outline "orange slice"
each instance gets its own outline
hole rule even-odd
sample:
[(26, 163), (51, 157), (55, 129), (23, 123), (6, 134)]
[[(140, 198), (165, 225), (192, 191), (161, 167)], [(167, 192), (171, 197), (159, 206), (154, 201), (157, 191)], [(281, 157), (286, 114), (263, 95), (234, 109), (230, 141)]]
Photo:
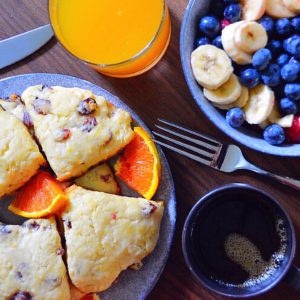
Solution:
[(59, 183), (48, 172), (44, 171), (40, 171), (25, 184), (17, 194), (15, 198), (12, 202), (8, 209), (18, 215), (28, 218), (38, 218), (47, 216), (53, 214), (63, 208), (67, 203), (68, 199)]
[(149, 201), (153, 196), (158, 188), (160, 177), (161, 166), (159, 156), (155, 145), (150, 136), (146, 131), (146, 130), (140, 127), (134, 127), (135, 136), (133, 139), (125, 148), (123, 153), (119, 158), (114, 167), (117, 176), (121, 179), (131, 188), (136, 191)]

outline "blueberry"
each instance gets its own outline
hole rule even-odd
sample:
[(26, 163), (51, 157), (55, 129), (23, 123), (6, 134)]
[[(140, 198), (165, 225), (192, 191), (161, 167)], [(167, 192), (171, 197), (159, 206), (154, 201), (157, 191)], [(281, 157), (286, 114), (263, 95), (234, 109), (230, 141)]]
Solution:
[(215, 38), (212, 42), (213, 45), (221, 49), (223, 49), (222, 41), (221, 36), (219, 36)]
[(207, 37), (213, 38), (217, 36), (217, 35), (220, 31), (220, 24), (217, 18), (212, 16), (206, 16), (202, 18), (199, 23), (199, 30)]
[(300, 84), (298, 83), (290, 83), (285, 85), (284, 90), (286, 97), (287, 97), (293, 100), (298, 101), (300, 100)]
[(271, 64), (267, 69), (262, 72), (261, 77), (264, 84), (270, 86), (270, 87), (274, 87), (278, 86), (281, 80), (281, 69), (279, 65), (275, 64)]
[(295, 64), (299, 64), (298, 65), (300, 69), (300, 60), (298, 60), (294, 57), (292, 57), (289, 61), (289, 63)]
[(226, 120), (229, 125), (236, 128), (241, 126), (244, 122), (244, 113), (242, 109), (237, 107), (229, 110), (226, 114)]
[(224, 17), (231, 22), (235, 22), (241, 19), (242, 9), (241, 5), (237, 4), (231, 4), (227, 6), (224, 11)]
[(285, 65), (284, 65), (281, 70), (281, 75), (282, 79), (288, 82), (293, 82), (297, 80), (300, 70), (299, 65), (294, 63), (289, 63)]
[(288, 18), (282, 18), (277, 20), (275, 25), (276, 29), (276, 31), (279, 35), (284, 36), (289, 35), (292, 31), (292, 26)]
[(282, 50), (282, 46), (280, 41), (276, 40), (270, 40), (267, 45), (267, 48), (272, 52), (273, 56), (273, 57), (278, 55), (281, 54)]
[(210, 44), (210, 40), (206, 37), (200, 37), (196, 39), (195, 44), (195, 48), (199, 47), (200, 46)]
[(265, 29), (269, 36), (270, 35), (274, 32), (274, 30), (275, 24), (273, 19), (272, 18), (268, 16), (264, 16), (263, 18), (259, 20), (259, 22)]
[(284, 129), (280, 126), (276, 124), (269, 125), (271, 126), (266, 127), (263, 133), (263, 136), (266, 141), (267, 142), (272, 145), (278, 145), (282, 144), (285, 140), (285, 134)]
[(252, 62), (253, 67), (259, 70), (262, 70), (266, 68), (270, 62), (272, 58), (272, 55), (270, 50), (265, 48), (263, 48), (259, 50), (253, 55)]
[(253, 88), (259, 84), (260, 80), (260, 76), (257, 70), (251, 68), (245, 69), (247, 70), (242, 71), (241, 76), (241, 80), (244, 86), (248, 87), (249, 88)]
[(285, 50), (297, 59), (300, 59), (300, 37), (296, 35), (295, 35), (285, 40), (284, 41), (283, 46)]
[(296, 103), (292, 100), (288, 98), (282, 98), (280, 101), (280, 109), (282, 113), (286, 115), (291, 114), (296, 114), (298, 111), (298, 107)]
[(296, 17), (291, 20), (291, 24), (295, 32), (296, 32), (300, 33), (300, 17)]
[(282, 54), (277, 58), (276, 62), (278, 65), (282, 67), (283, 66), (289, 62), (290, 58), (288, 54)]

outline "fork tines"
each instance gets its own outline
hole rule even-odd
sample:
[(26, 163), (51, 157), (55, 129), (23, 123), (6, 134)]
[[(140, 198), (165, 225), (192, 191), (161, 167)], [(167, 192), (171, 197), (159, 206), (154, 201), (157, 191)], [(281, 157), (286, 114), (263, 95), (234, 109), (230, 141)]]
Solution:
[[(157, 120), (168, 127), (156, 124), (154, 125), (164, 133), (160, 133), (153, 130), (154, 135), (164, 140), (165, 142), (155, 139), (154, 141), (158, 144), (180, 154), (206, 165), (213, 166), (216, 164), (222, 149), (223, 145), (219, 142), (212, 138), (176, 124), (162, 119)], [(190, 151), (182, 150), (186, 149)]]

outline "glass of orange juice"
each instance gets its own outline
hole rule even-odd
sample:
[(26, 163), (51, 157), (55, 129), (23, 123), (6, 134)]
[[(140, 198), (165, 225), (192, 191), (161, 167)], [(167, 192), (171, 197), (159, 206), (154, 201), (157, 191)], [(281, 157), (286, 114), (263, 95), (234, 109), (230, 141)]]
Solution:
[(61, 43), (70, 53), (79, 58), (101, 73), (113, 77), (132, 77), (143, 73), (150, 69), (161, 59), (167, 48), (170, 40), (171, 30), (171, 24), (168, 8), (164, 0), (49, 0), (49, 13), (52, 26), (57, 38)]

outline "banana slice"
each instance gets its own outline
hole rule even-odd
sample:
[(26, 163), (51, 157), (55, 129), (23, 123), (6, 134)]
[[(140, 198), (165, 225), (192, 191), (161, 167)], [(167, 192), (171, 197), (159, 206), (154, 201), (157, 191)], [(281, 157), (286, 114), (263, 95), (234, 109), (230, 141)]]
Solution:
[(284, 128), (288, 128), (292, 126), (294, 117), (294, 115), (292, 114), (287, 115), (283, 117), (282, 118), (278, 107), (278, 105), (274, 104), (273, 108), (269, 116), (266, 120), (259, 124), (259, 128), (260, 126), (263, 130), (264, 129), (271, 124), (277, 124)]
[(269, 124), (277, 124), (284, 128), (288, 128), (292, 126), (294, 115), (292, 114), (287, 115), (283, 117), (282, 118), (277, 104), (274, 104), (272, 111), (267, 120)]
[(206, 98), (211, 101), (220, 104), (229, 104), (234, 102), (240, 97), (242, 90), (241, 84), (240, 83), (236, 75), (232, 74), (232, 75), (227, 82), (222, 85), (222, 86), (215, 90), (211, 90), (204, 88), (203, 92)]
[(278, 106), (275, 102), (274, 105), (270, 114), (267, 119), (262, 122), (263, 123), (258, 124), (259, 127), (263, 129), (264, 129), (268, 126), (272, 124), (278, 123), (277, 122), (281, 117), (278, 107)]
[(234, 61), (239, 64), (243, 65), (250, 64), (252, 60), (252, 56), (249, 54), (243, 51), (239, 48), (238, 47), (235, 42), (234, 39), (235, 32), (242, 22), (236, 22), (226, 27), (222, 30), (222, 34), (221, 36), (223, 47), (224, 49), (231, 58)]
[(249, 97), (249, 93), (248, 89), (242, 86), (242, 89), (240, 97), (234, 102), (229, 104), (223, 104), (213, 103), (214, 106), (222, 110), (228, 110), (234, 107), (238, 107), (242, 108), (243, 107), (247, 104)]
[(292, 12), (296, 13), (296, 14), (300, 13), (300, 0), (283, 0), (283, 3), (287, 8), (289, 10)]
[(274, 93), (268, 86), (264, 85), (260, 85), (250, 90), (250, 95), (249, 100), (247, 104), (244, 108), (246, 121), (250, 124), (259, 124), (264, 122), (268, 118), (272, 111), (274, 104)]
[(284, 4), (283, 0), (266, 0), (266, 11), (268, 15), (273, 17), (276, 18), (288, 18), (296, 16), (296, 13), (293, 12), (288, 9)]
[(244, 21), (238, 27), (235, 32), (234, 38), (235, 40), (236, 45), (242, 50), (246, 52), (251, 54), (262, 48), (266, 46), (268, 40), (268, 36), (266, 31), (264, 27), (260, 24), (254, 21)]
[(294, 115), (292, 114), (288, 115), (287, 115), (283, 117), (278, 120), (277, 121), (276, 123), (282, 127), (285, 128), (293, 127), (292, 126), (294, 118)]
[(199, 84), (205, 88), (210, 89), (217, 89), (229, 79), (233, 72), (233, 68), (230, 60), (226, 53), (222, 50), (214, 46), (210, 45), (203, 45), (205, 46), (200, 46), (195, 50), (193, 52), (191, 56), (191, 63), (194, 75), (196, 80)]
[(242, 6), (242, 18), (243, 20), (252, 21), (259, 20), (264, 14), (266, 10), (266, 0), (241, 0), (240, 3)]
[(275, 103), (270, 114), (268, 118), (267, 117), (268, 122), (272, 124), (277, 123), (277, 121), (281, 118), (281, 114), (279, 110), (278, 105)]

